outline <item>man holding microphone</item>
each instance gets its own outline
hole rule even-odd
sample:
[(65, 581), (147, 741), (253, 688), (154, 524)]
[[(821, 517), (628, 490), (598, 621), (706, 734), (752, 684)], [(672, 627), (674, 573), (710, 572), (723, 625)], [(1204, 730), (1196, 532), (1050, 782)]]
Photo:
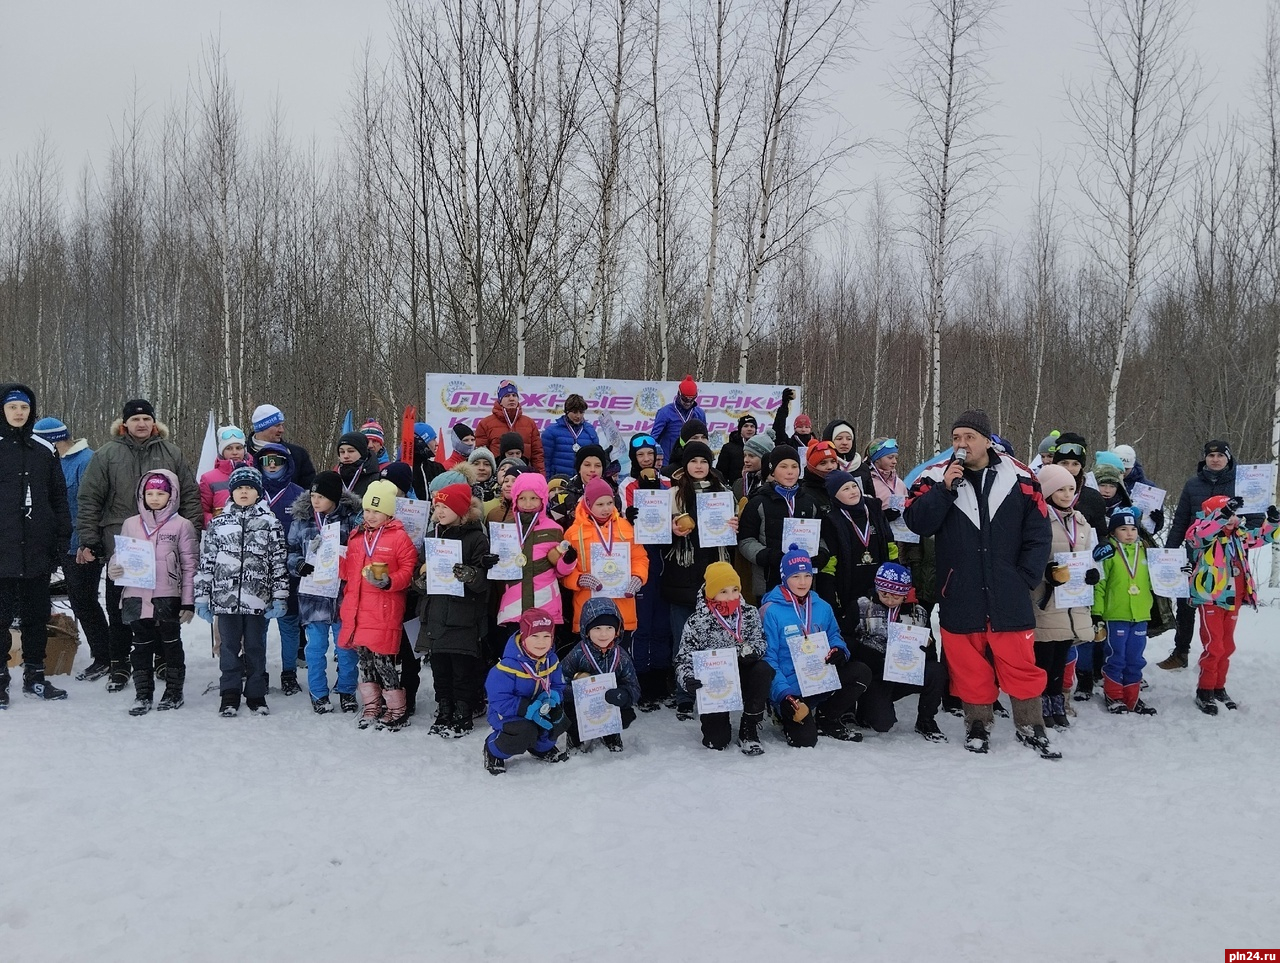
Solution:
[(1049, 748), (1040, 702), (1047, 677), (1034, 661), (1034, 614), (1031, 591), (1040, 584), (1050, 559), (1051, 539), (1048, 510), (1035, 477), (1025, 467), (991, 447), (992, 429), (986, 412), (969, 409), (956, 418), (952, 431), (953, 457), (922, 472), (908, 495), (904, 516), (907, 525), (922, 537), (935, 536), (937, 593), (942, 641), (951, 676), (952, 692), (964, 702), (967, 750), (987, 752), (995, 702), (1001, 687), (1010, 695), (1017, 739), (1049, 759), (1061, 756)]

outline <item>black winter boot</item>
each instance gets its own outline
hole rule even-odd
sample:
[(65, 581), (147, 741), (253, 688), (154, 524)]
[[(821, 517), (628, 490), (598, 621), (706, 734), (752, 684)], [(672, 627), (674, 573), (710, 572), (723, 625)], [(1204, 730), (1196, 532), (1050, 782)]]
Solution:
[(166, 671), (166, 685), (161, 699), (157, 706), (157, 710), (170, 710), (179, 708), (184, 704), (185, 666), (178, 667), (170, 664)]
[(759, 726), (763, 719), (763, 713), (748, 713), (744, 712), (741, 717), (738, 738), (738, 744), (743, 754), (751, 756), (757, 756), (763, 754), (764, 750), (760, 742), (759, 733)]
[(280, 686), (282, 694), (289, 697), (302, 691), (297, 679), (296, 671), (282, 671), (280, 677)]
[(449, 735), (453, 738), (462, 738), (472, 731), (474, 727), (471, 708), (467, 702), (458, 702), (455, 707), (451, 731), (445, 734)]
[(440, 703), (438, 707), (437, 714), (433, 723), (428, 730), (429, 734), (447, 737), (451, 735), (451, 731), (454, 721), (454, 707), (452, 703)]
[(50, 701), (64, 700), (67, 696), (66, 692), (46, 681), (44, 673), (44, 663), (24, 665), (23, 693), (25, 697)]
[(121, 692), (128, 686), (130, 679), (130, 670), (127, 662), (112, 662), (108, 675), (108, 682), (106, 688), (108, 692)]
[(153, 706), (154, 688), (154, 677), (150, 664), (144, 669), (135, 669), (133, 673), (133, 680), (135, 688), (135, 702), (128, 712), (132, 716), (140, 716), (150, 712)]

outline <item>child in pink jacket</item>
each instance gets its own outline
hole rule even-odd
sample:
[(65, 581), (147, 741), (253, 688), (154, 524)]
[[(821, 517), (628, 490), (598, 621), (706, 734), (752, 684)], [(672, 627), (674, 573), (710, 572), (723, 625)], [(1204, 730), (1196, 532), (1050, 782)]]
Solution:
[[(155, 647), (163, 647), (165, 689), (157, 709), (166, 710), (182, 707), (185, 678), (185, 659), (180, 633), (181, 625), (189, 623), (194, 615), (194, 579), (198, 565), (198, 540), (192, 523), (178, 513), (181, 495), (177, 476), (168, 470), (158, 469), (147, 472), (140, 480), (137, 495), (138, 514), (124, 520), (120, 536), (150, 543), (154, 557), (154, 588), (123, 587), (121, 602), (122, 621), (130, 626), (134, 637), (130, 658), (136, 698), (130, 714), (138, 717), (152, 710), (155, 681), (154, 665)], [(118, 584), (127, 572), (114, 554), (108, 565), (108, 576)]]
[(521, 541), (523, 561), (521, 580), (504, 583), (497, 619), (498, 624), (516, 624), (525, 610), (537, 607), (549, 615), (557, 625), (564, 623), (559, 579), (573, 571), (577, 553), (564, 538), (564, 531), (547, 513), (549, 491), (546, 479), (540, 473), (526, 472), (517, 477), (511, 489), (514, 520)]

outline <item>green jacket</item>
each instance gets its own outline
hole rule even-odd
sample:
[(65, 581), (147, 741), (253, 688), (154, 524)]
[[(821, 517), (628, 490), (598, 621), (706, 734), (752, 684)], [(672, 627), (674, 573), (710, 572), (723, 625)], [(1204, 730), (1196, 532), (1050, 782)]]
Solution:
[[(1117, 553), (1101, 563), (1101, 578), (1095, 586), (1092, 613), (1108, 621), (1137, 623), (1150, 621), (1154, 601), (1145, 546), (1140, 542), (1133, 546), (1124, 546), (1111, 538)], [(1132, 577), (1121, 554), (1127, 548), (1136, 551), (1136, 574)], [(1130, 594), (1130, 588), (1136, 584), (1138, 594)]]
[(114, 540), (126, 518), (137, 514), (137, 489), (144, 473), (154, 469), (165, 469), (177, 475), (180, 488), (179, 513), (191, 522), (198, 533), (202, 528), (203, 514), (196, 480), (180, 449), (168, 439), (168, 429), (158, 421), (150, 438), (138, 443), (126, 432), (118, 418), (112, 427), (113, 438), (94, 453), (81, 479), (78, 495), (76, 526), (81, 546), (90, 548), (99, 559), (105, 559), (114, 552)]

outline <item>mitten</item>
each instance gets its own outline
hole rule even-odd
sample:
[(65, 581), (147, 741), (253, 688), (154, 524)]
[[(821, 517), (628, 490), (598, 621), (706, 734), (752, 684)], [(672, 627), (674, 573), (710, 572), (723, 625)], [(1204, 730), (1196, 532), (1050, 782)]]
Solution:
[(1084, 581), (1087, 585), (1096, 585), (1100, 580), (1101, 576), (1099, 571), (1094, 568), (1090, 568), (1085, 572)]
[(486, 572), (498, 564), (500, 560), (498, 555), (490, 553), (481, 556), (478, 566)]
[(890, 522), (894, 521), (901, 517), (901, 511), (891, 508), (883, 510), (883, 514), (886, 520)]
[(578, 551), (566, 542), (561, 544), (569, 547), (562, 547), (561, 556), (564, 561), (569, 564), (573, 564), (578, 558)]
[(543, 699), (539, 698), (531, 703), (523, 714), (525, 719), (534, 723), (544, 729), (548, 730), (553, 726), (549, 717), (551, 708)]
[(794, 696), (786, 696), (780, 704), (780, 711), (785, 720), (802, 723), (809, 713), (809, 709), (806, 703)]
[(1280, 524), (1280, 508), (1275, 505), (1272, 505), (1267, 508), (1266, 515), (1267, 521), (1272, 524)]
[(107, 575), (113, 582), (123, 577), (124, 573), (123, 566), (116, 562), (113, 557), (112, 561), (107, 565)]
[(629, 523), (634, 524), (638, 517), (638, 510), (634, 505), (625, 509), (624, 516)]
[(606, 691), (604, 697), (607, 702), (620, 708), (626, 708), (632, 706), (633, 700), (630, 691), (624, 688), (614, 688)]
[(212, 624), (214, 618), (211, 608), (208, 603), (200, 602), (196, 604), (196, 614), (203, 620)]
[(480, 574), (480, 569), (473, 566), (459, 563), (452, 566), (452, 574), (455, 579), (460, 582), (467, 583), (474, 581)]
[(1115, 546), (1109, 541), (1096, 545), (1092, 552), (1092, 557), (1095, 562), (1102, 562), (1114, 556), (1115, 552)]
[[(1162, 531), (1164, 524), (1164, 515), (1162, 509), (1153, 509), (1148, 516), (1153, 526), (1156, 533)], [(1276, 520), (1280, 521), (1280, 517)]]
[(703, 683), (695, 677), (685, 677), (683, 688), (685, 692), (691, 695), (693, 694), (702, 687)]
[(299, 577), (306, 577), (312, 575), (315, 569), (313, 564), (309, 562), (305, 562), (299, 566), (298, 573)]
[(1106, 620), (1096, 616), (1093, 618), (1094, 640), (1096, 642), (1105, 641), (1108, 633)]
[(782, 402), (789, 402), (795, 399), (795, 395), (794, 388), (786, 387), (782, 393)]
[(363, 575), (367, 582), (380, 589), (388, 589), (391, 584), (391, 579), (389, 573), (381, 578), (377, 578), (374, 574), (371, 566), (366, 566), (363, 571)]
[(849, 659), (844, 650), (836, 646), (832, 646), (829, 651), (825, 661), (838, 669), (846, 664)]
[(186, 625), (191, 623), (195, 614), (193, 606), (182, 606), (179, 617), (179, 620), (182, 625)]
[(285, 617), (287, 613), (287, 602), (284, 600), (274, 600), (268, 607), (263, 614), (264, 618), (269, 621), (279, 619)]
[(642, 580), (637, 576), (632, 576), (629, 580), (624, 594), (628, 598), (632, 598), (638, 593), (643, 586)]
[(1244, 500), (1238, 496), (1233, 496), (1229, 498), (1224, 510), (1225, 513), (1224, 518), (1238, 513), (1244, 504)]
[(596, 577), (589, 573), (584, 573), (579, 576), (579, 587), (587, 589), (594, 592), (603, 588), (602, 582)]
[(1068, 567), (1057, 564), (1051, 561), (1047, 565), (1045, 571), (1045, 579), (1050, 583), (1056, 585), (1064, 585), (1070, 580), (1070, 571)]
[(555, 707), (561, 705), (563, 698), (562, 693), (554, 689), (552, 689), (546, 693), (545, 698), (550, 706)]

